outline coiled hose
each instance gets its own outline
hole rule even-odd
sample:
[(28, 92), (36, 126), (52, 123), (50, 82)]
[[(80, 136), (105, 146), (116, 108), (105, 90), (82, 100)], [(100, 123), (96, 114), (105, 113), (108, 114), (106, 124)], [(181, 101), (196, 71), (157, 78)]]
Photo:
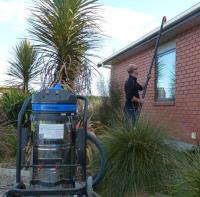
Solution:
[(87, 132), (86, 136), (88, 140), (92, 142), (96, 147), (97, 148), (100, 155), (100, 168), (96, 175), (93, 175), (93, 186), (97, 185), (102, 179), (104, 177), (106, 168), (106, 157), (104, 149), (102, 143), (92, 134), (88, 132)]

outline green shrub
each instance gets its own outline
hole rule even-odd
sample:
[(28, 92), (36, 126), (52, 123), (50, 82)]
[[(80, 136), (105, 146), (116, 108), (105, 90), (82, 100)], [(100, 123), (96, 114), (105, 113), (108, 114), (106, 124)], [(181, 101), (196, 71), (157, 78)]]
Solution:
[(0, 99), (0, 110), (4, 112), (9, 120), (13, 122), (15, 122), (17, 121), (17, 117), (22, 105), (25, 100), (29, 95), (27, 94), (25, 94), (18, 90), (11, 90), (11, 91), (3, 95)]
[(167, 192), (171, 190), (171, 183), (173, 178), (176, 174), (176, 162), (179, 154), (172, 149), (165, 141), (167, 137), (165, 133), (161, 127), (157, 127), (146, 121), (141, 122), (135, 127), (132, 123), (127, 121), (119, 112), (112, 121), (112, 125), (107, 130), (107, 134), (103, 138), (104, 143), (107, 155), (107, 169), (106, 176), (100, 188), (103, 197), (114, 197), (119, 196), (123, 197), (130, 196), (139, 196), (139, 194), (145, 192), (149, 193), (162, 192)]
[[(109, 96), (105, 95), (107, 94), (97, 97), (91, 97), (89, 98), (90, 106), (89, 111), (92, 116), (92, 121), (99, 121), (103, 124), (105, 125), (109, 125), (111, 124), (111, 120), (115, 111), (119, 110), (121, 108), (120, 91), (119, 87), (117, 85), (115, 88), (111, 88), (111, 85), (110, 87)], [(103, 89), (102, 92), (104, 92)]]
[[(10, 90), (9, 92), (3, 95), (0, 99), (0, 118), (1, 116), (0, 125), (0, 160), (5, 160), (5, 158), (14, 157), (16, 154), (16, 149), (17, 145), (16, 138), (16, 126), (18, 114), (24, 101), (29, 95), (30, 94), (25, 94), (18, 90)], [(25, 118), (26, 122), (29, 119)], [(29, 117), (27, 115), (26, 113), (26, 117)]]
[(179, 163), (179, 172), (180, 172), (179, 176), (176, 180), (175, 184), (173, 185), (175, 186), (172, 195), (178, 197), (199, 197), (200, 195), (200, 149), (198, 148), (195, 153), (188, 153), (186, 154), (187, 160), (184, 162)]

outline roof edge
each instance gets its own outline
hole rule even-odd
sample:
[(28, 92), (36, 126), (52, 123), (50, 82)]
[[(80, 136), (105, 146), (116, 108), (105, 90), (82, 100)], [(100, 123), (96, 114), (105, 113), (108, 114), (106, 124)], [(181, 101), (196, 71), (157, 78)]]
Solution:
[[(111, 65), (111, 62), (117, 57), (136, 47), (146, 42), (147, 41), (152, 39), (157, 36), (160, 27), (158, 27), (143, 36), (142, 37), (119, 50), (106, 58), (100, 63), (99, 62), (98, 67), (100, 67), (106, 65)], [(191, 17), (197, 13), (200, 12), (200, 3), (195, 4), (195, 5), (183, 12), (171, 19), (165, 24), (163, 29), (163, 33), (164, 35), (167, 31), (167, 30), (177, 26), (178, 24)]]

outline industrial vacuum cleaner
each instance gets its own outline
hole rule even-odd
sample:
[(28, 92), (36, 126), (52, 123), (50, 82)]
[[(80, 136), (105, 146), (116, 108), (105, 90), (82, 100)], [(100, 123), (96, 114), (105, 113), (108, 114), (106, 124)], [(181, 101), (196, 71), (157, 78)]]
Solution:
[[(30, 96), (24, 103), (18, 115), (18, 135), (17, 139), (18, 143), (18, 148), (16, 170), (16, 186), (5, 193), (5, 196), (9, 197), (34, 196), (56, 196), (79, 197), (91, 197), (98, 196), (93, 190), (93, 186), (97, 185), (103, 177), (105, 172), (105, 167), (106, 161), (103, 147), (99, 140), (94, 135), (87, 132), (87, 119), (88, 101), (86, 97), (82, 96), (78, 96), (63, 89), (60, 84), (56, 84), (55, 86), (41, 91)], [(89, 173), (87, 169), (87, 141), (88, 141), (95, 146), (99, 157), (98, 164), (99, 168), (95, 174)], [(30, 170), (30, 182), (26, 185), (22, 179), (21, 173), (22, 169)], [(30, 153), (27, 155), (27, 146)]]

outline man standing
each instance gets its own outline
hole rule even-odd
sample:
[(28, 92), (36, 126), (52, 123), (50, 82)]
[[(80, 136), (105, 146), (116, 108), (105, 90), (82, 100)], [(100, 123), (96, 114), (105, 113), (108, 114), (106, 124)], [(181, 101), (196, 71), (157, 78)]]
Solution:
[(129, 75), (128, 79), (126, 80), (124, 88), (125, 88), (125, 92), (126, 100), (124, 108), (124, 111), (127, 118), (132, 120), (134, 123), (136, 120), (137, 114), (139, 105), (140, 105), (145, 101), (142, 99), (140, 99), (139, 92), (143, 90), (143, 87), (137, 82), (138, 72), (138, 66), (134, 64), (129, 64), (131, 65), (128, 65), (127, 71)]

